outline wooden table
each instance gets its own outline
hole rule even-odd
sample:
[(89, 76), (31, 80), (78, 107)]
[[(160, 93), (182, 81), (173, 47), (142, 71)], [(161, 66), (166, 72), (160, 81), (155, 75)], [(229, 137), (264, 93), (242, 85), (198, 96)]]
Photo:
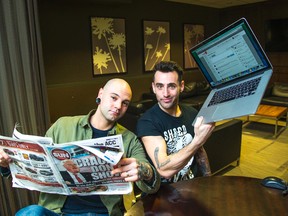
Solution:
[(214, 176), (212, 177), (201, 177), (186, 181), (179, 182), (168, 185), (162, 185), (158, 192), (155, 194), (149, 195), (143, 198), (134, 205), (131, 208), (125, 215), (128, 216), (154, 215), (165, 216), (186, 216), (190, 215), (195, 216), (271, 216), (288, 216), (288, 196), (283, 196), (281, 191), (265, 187), (260, 184), (261, 180), (255, 178), (228, 176)]
[[(288, 119), (287, 112), (288, 108), (286, 107), (277, 106), (267, 105), (260, 104), (255, 114), (253, 115), (247, 116), (247, 122), (248, 122), (252, 121), (250, 119), (251, 116), (258, 117), (275, 120), (275, 124), (274, 135), (275, 139), (285, 128), (286, 130), (288, 123)], [(278, 123), (280, 118), (283, 118), (281, 117), (286, 117), (286, 125), (279, 130), (278, 129), (279, 124)]]

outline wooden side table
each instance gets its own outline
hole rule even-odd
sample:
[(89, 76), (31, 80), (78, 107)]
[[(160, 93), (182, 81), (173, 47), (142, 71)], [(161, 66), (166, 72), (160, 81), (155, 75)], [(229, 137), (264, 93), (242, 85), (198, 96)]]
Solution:
[[(287, 114), (288, 108), (286, 107), (277, 106), (267, 105), (260, 104), (255, 114), (247, 116), (247, 122), (250, 122), (250, 118), (248, 118), (252, 116), (254, 117), (258, 117), (275, 120), (274, 138), (278, 137), (278, 136), (281, 132), (287, 128), (288, 124), (288, 118)], [(279, 123), (280, 118), (285, 117), (286, 115), (286, 125), (280, 129), (278, 129)]]

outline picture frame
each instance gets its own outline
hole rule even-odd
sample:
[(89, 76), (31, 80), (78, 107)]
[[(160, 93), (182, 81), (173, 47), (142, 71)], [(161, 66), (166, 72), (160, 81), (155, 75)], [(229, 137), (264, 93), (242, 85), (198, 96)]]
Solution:
[(183, 45), (184, 55), (184, 69), (189, 69), (196, 68), (197, 66), (192, 56), (189, 51), (191, 48), (199, 43), (204, 40), (204, 25), (198, 24), (184, 24), (183, 27), (184, 37), (183, 41), (184, 41)]
[(154, 65), (161, 61), (169, 61), (170, 59), (170, 23), (166, 21), (154, 21), (144, 20), (143, 23), (143, 35), (144, 63), (145, 72), (154, 70), (153, 69)]
[(125, 18), (95, 17), (91, 17), (91, 28), (92, 50), (92, 54), (93, 76), (112, 74), (118, 74), (127, 73), (126, 45), (126, 39)]

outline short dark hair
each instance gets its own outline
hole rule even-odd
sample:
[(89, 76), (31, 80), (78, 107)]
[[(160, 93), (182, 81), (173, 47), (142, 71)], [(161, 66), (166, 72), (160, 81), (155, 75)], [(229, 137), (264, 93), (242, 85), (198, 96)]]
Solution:
[(176, 62), (172, 61), (162, 61), (156, 64), (155, 65), (153, 69), (154, 74), (153, 77), (153, 82), (155, 78), (155, 74), (157, 71), (164, 72), (169, 72), (176, 71), (178, 75), (178, 79), (179, 83), (181, 83), (183, 75), (183, 70)]

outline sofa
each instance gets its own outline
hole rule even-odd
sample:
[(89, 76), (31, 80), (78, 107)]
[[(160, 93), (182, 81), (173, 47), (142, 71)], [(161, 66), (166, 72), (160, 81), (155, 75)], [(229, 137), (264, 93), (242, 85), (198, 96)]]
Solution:
[[(209, 137), (204, 146), (209, 158), (212, 174), (216, 174), (231, 165), (235, 166), (239, 165), (241, 146), (242, 136), (242, 121), (234, 119), (235, 120), (230, 120), (216, 126), (211, 136)], [(156, 102), (152, 99), (146, 99), (139, 102), (132, 102), (129, 107), (126, 113), (118, 122), (135, 133), (137, 121), (143, 113)]]
[(288, 107), (288, 83), (276, 82), (271, 86), (267, 87), (267, 88), (261, 101), (261, 104), (272, 105), (277, 106), (281, 106)]
[[(198, 110), (200, 109), (208, 95), (210, 91), (210, 87), (206, 81), (200, 81), (196, 82), (190, 82), (184, 85), (184, 90), (180, 94), (180, 103), (186, 104), (192, 106)], [(156, 98), (154, 92), (153, 94), (152, 88), (150, 88), (150, 92), (144, 93), (143, 92), (142, 99), (146, 100), (148, 99), (152, 100), (156, 103)]]

